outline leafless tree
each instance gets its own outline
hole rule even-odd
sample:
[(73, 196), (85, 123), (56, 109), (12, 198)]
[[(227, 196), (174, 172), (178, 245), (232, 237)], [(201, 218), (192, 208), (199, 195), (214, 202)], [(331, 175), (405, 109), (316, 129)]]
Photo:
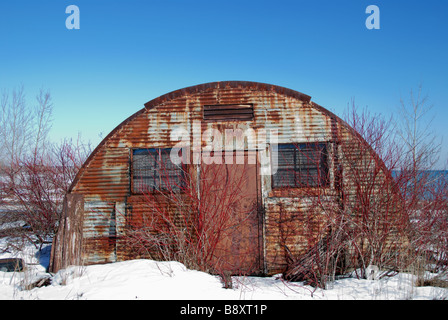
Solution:
[(396, 177), (402, 191), (403, 199), (403, 205), (408, 213), (411, 221), (409, 233), (413, 252), (413, 265), (419, 277), (419, 283), (424, 283), (424, 271), (431, 265), (440, 272), (446, 273), (448, 269), (448, 194), (447, 190), (448, 182), (448, 176), (435, 172), (440, 156), (442, 139), (431, 130), (432, 120), (436, 115), (433, 111), (433, 106), (429, 101), (428, 95), (424, 94), (421, 84), (416, 91), (411, 90), (409, 98), (400, 100), (398, 132), (402, 140), (404, 150), (402, 160)]
[(49, 142), (48, 135), (52, 125), (52, 114), (53, 106), (50, 92), (42, 89), (36, 96), (35, 105), (31, 107), (26, 101), (23, 86), (9, 94), (4, 92), (1, 101), (0, 136), (2, 168), (1, 195), (1, 200), (12, 208), (16, 219), (25, 220), (31, 232), (23, 232), (19, 235), (37, 238), (37, 244), (42, 246), (54, 233), (59, 217), (63, 199), (74, 177), (90, 152), (90, 146), (83, 143), (80, 138), (76, 141), (66, 139), (58, 144)]
[(3, 92), (0, 102), (1, 106), (0, 125), (0, 143), (1, 149), (0, 158), (0, 162), (5, 166), (13, 167), (15, 164), (19, 164), (22, 159), (31, 157), (45, 151), (44, 147), (48, 141), (48, 133), (52, 125), (52, 112), (53, 106), (50, 93), (51, 92), (41, 89), (36, 96), (36, 102), (35, 106), (31, 106), (27, 103), (23, 86), (21, 86), (10, 94), (6, 91)]
[(23, 218), (31, 228), (33, 236), (37, 238), (37, 242), (40, 246), (50, 239), (56, 231), (58, 221), (59, 221), (64, 197), (69, 190), (71, 183), (90, 152), (90, 149), (79, 142), (74, 142), (71, 140), (65, 140), (58, 144), (47, 145), (48, 152), (37, 151), (31, 158), (21, 160), (20, 167), (10, 182), (10, 194), (18, 207), (17, 211)]
[(29, 148), (29, 142), (32, 135), (32, 124), (33, 118), (27, 105), (25, 99), (23, 85), (10, 94), (6, 91), (3, 92), (0, 103), (1, 104), (0, 125), (0, 144), (1, 148), (0, 159), (4, 166), (13, 164), (26, 153)]
[(365, 276), (368, 265), (375, 265), (384, 270), (398, 271), (409, 270), (414, 271), (419, 277), (419, 283), (425, 282), (424, 271), (428, 270), (446, 273), (448, 269), (448, 207), (447, 176), (440, 175), (436, 177), (426, 170), (433, 166), (438, 157), (440, 145), (435, 136), (429, 133), (429, 128), (424, 120), (430, 109), (424, 107), (428, 98), (422, 98), (420, 89), (417, 98), (411, 95), (411, 103), (408, 107), (402, 102), (403, 112), (407, 113), (401, 116), (404, 124), (395, 123), (392, 118), (386, 119), (380, 115), (372, 115), (366, 109), (360, 111), (353, 105), (345, 119), (362, 139), (339, 137), (338, 142), (341, 183), (335, 202), (327, 201), (331, 195), (322, 189), (309, 189), (308, 196), (313, 199), (311, 207), (323, 218), (318, 239), (305, 255), (294, 261), (285, 275), (289, 280), (306, 280), (319, 286), (325, 286), (325, 279), (336, 271), (338, 265), (360, 270), (359, 276)]
[[(309, 216), (309, 222), (296, 224), (290, 223), (279, 228), (292, 227), (302, 229), (310, 248), (300, 257), (290, 257), (291, 263), (284, 275), (286, 279), (293, 280), (306, 281), (316, 286), (326, 287), (329, 279), (334, 279), (336, 274), (359, 269), (358, 276), (365, 277), (368, 266), (375, 265), (386, 270), (398, 270), (400, 261), (398, 257), (403, 253), (401, 249), (406, 240), (405, 234), (407, 222), (399, 205), (399, 192), (396, 188), (391, 172), (399, 162), (399, 155), (394, 140), (391, 120), (377, 115), (373, 115), (365, 110), (360, 111), (353, 105), (345, 119), (351, 128), (341, 128), (340, 134), (332, 147), (334, 157), (334, 188), (316, 188), (304, 185), (301, 192), (309, 201), (306, 214), (297, 214), (299, 218), (304, 215)], [(320, 158), (308, 155), (310, 161)], [(351, 132), (352, 127), (357, 133)], [(293, 234), (298, 232), (288, 232)]]
[(441, 140), (431, 130), (431, 126), (434, 116), (432, 113), (433, 105), (429, 103), (429, 99), (428, 95), (424, 95), (422, 85), (420, 85), (416, 92), (412, 89), (408, 99), (401, 98), (398, 110), (399, 117), (397, 122), (398, 126), (398, 134), (402, 139), (404, 150), (403, 164), (402, 165), (403, 169), (413, 170), (414, 172), (433, 169), (439, 159), (441, 147)]

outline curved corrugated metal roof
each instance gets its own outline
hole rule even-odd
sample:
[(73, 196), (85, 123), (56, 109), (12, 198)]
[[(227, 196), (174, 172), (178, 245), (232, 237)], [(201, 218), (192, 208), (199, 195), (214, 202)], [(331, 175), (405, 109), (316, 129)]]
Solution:
[[(95, 156), (95, 155), (107, 142), (116, 132), (135, 118), (149, 109), (155, 108), (169, 101), (188, 96), (218, 89), (227, 89), (238, 88), (258, 92), (267, 91), (272, 92), (308, 103), (312, 107), (326, 115), (340, 124), (346, 127), (356, 136), (360, 138), (360, 140), (366, 143), (364, 139), (352, 128), (340, 118), (325, 108), (311, 101), (311, 97), (298, 91), (275, 85), (257, 82), (245, 81), (218, 81), (191, 86), (173, 91), (158, 97), (144, 104), (144, 108), (136, 112), (121, 123), (106, 136), (94, 150), (83, 165), (74, 180), (70, 188), (70, 193), (77, 183), (86, 168)], [(377, 156), (375, 152), (371, 151)]]
[(298, 99), (299, 100), (309, 102), (311, 97), (303, 93), (279, 86), (265, 83), (245, 81), (222, 81), (218, 82), (213, 82), (201, 84), (180, 89), (171, 92), (163, 95), (144, 104), (146, 108), (152, 108), (167, 101), (175, 99), (186, 95), (197, 94), (209, 90), (231, 88), (242, 88), (255, 91), (271, 91), (283, 95)]

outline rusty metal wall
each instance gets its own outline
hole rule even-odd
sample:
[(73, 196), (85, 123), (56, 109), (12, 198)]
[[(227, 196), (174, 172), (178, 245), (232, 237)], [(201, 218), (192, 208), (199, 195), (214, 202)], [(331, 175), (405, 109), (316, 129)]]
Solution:
[(82, 245), (83, 237), (84, 199), (82, 195), (78, 194), (68, 194), (65, 198), (63, 204), (63, 214), (61, 220), (59, 221), (58, 232), (53, 240), (49, 269), (51, 272), (55, 272), (70, 265), (82, 265)]
[[(171, 132), (176, 128), (182, 128), (190, 134), (190, 144), (193, 145), (194, 129), (194, 121), (200, 122), (201, 132), (214, 128), (220, 130), (225, 128), (278, 130), (278, 143), (309, 142), (320, 141), (327, 142), (332, 153), (329, 164), (330, 174), (330, 189), (334, 189), (334, 173), (337, 149), (334, 145), (335, 137), (339, 135), (340, 127), (346, 126), (341, 120), (325, 109), (311, 102), (310, 97), (299, 92), (276, 86), (250, 82), (216, 82), (178, 90), (155, 99), (145, 104), (144, 108), (127, 119), (109, 134), (90, 156), (76, 178), (72, 186), (71, 193), (82, 195), (84, 199), (82, 260), (88, 263), (101, 263), (130, 258), (120, 243), (120, 237), (124, 232), (127, 217), (133, 217), (135, 222), (144, 205), (139, 202), (139, 198), (131, 194), (130, 183), (130, 156), (132, 148), (169, 148), (175, 146), (179, 141), (172, 141)], [(318, 216), (309, 217), (305, 195), (271, 190), (271, 176), (260, 176), (262, 203), (264, 209), (263, 230), (263, 239), (264, 271), (269, 274), (281, 272), (287, 264), (284, 239), (287, 234), (286, 245), (291, 252), (298, 254), (311, 245), (305, 239), (304, 233), (319, 229), (323, 225)], [(250, 121), (203, 121), (203, 105), (236, 104), (253, 105), (254, 119)], [(290, 220), (286, 229), (278, 226), (278, 222), (286, 216), (297, 217)], [(350, 139), (351, 134), (349, 130), (345, 132), (344, 138)], [(312, 217), (312, 222), (307, 224), (307, 231), (303, 227), (305, 219), (309, 222)], [(201, 140), (202, 147), (208, 142)], [(56, 256), (63, 254), (56, 252)]]

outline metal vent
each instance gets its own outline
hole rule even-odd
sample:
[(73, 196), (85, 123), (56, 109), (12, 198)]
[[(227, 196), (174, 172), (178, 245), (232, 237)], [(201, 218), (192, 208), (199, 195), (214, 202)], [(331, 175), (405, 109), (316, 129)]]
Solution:
[(205, 105), (203, 111), (204, 111), (203, 118), (204, 120), (221, 121), (228, 121), (237, 120), (242, 121), (253, 120), (254, 116), (253, 104), (227, 104), (225, 105)]

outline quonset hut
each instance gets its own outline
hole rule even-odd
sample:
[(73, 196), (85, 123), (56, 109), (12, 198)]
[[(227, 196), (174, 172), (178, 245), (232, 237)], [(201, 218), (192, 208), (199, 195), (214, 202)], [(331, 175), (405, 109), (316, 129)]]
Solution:
[[(313, 102), (308, 95), (279, 86), (254, 82), (224, 81), (197, 85), (168, 93), (146, 103), (143, 108), (118, 125), (94, 150), (77, 175), (66, 198), (57, 234), (54, 239), (50, 268), (55, 271), (68, 266), (105, 263), (137, 258), (178, 259), (184, 262), (187, 256), (198, 264), (207, 264), (203, 269), (220, 272), (269, 275), (281, 272), (326, 236), (331, 228), (330, 213), (351, 211), (366, 223), (368, 213), (353, 209), (359, 201), (359, 191), (371, 186), (370, 196), (390, 187), (390, 175), (380, 159), (357, 133), (337, 116)], [(393, 224), (388, 222), (379, 232), (392, 234)], [(378, 198), (373, 203), (392, 201)]]

